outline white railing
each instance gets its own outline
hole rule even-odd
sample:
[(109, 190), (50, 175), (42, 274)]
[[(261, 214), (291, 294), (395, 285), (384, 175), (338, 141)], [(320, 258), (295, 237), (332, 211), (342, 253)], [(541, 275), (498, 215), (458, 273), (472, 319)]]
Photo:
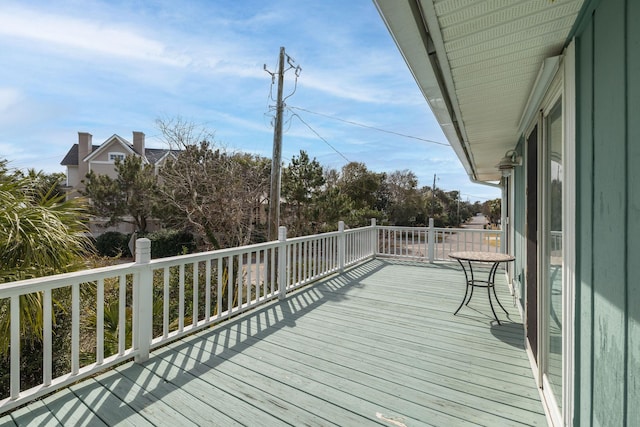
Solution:
[[(138, 239), (136, 243), (136, 262), (109, 267), (16, 282), (0, 285), (0, 315), (10, 315), (10, 374), (9, 395), (0, 401), (0, 414), (17, 406), (128, 359), (147, 360), (151, 349), (226, 319), (276, 298), (284, 298), (287, 292), (339, 271), (345, 267), (374, 256), (375, 227), (344, 231), (344, 224), (340, 223), (340, 231), (286, 240), (286, 228), (280, 227), (279, 241), (202, 253), (151, 260), (149, 239)], [(42, 361), (43, 379), (38, 386), (23, 391), (21, 383), (21, 336), (27, 333), (20, 324), (28, 297), (41, 306), (43, 356)], [(54, 330), (66, 325), (54, 324), (54, 312), (61, 310), (67, 315), (71, 339), (70, 355), (53, 354), (54, 342), (57, 338)], [(70, 371), (53, 377), (53, 357), (70, 357)], [(87, 351), (87, 338), (96, 345)]]
[[(480, 230), (395, 227), (378, 226), (373, 219), (370, 227), (345, 230), (342, 221), (337, 232), (286, 239), (286, 228), (280, 227), (278, 241), (202, 253), (151, 260), (150, 240), (138, 239), (136, 243), (136, 262), (0, 285), (0, 316), (10, 316), (10, 363), (9, 396), (0, 396), (0, 414), (17, 406), (128, 359), (145, 361), (153, 348), (224, 320), (276, 298), (284, 298), (288, 292), (376, 256), (406, 257), (431, 261), (445, 259), (448, 252), (462, 250), (499, 250), (501, 232)], [(25, 391), (21, 380), (21, 337), (30, 332), (22, 329), (21, 321), (28, 317), (33, 319), (41, 317), (42, 321), (42, 383)], [(57, 339), (65, 339), (71, 334), (71, 354), (52, 354)], [(68, 372), (55, 376), (53, 370), (54, 358), (70, 358)], [(39, 313), (26, 312), (27, 299), (41, 307)], [(64, 337), (57, 338), (63, 330)]]
[(553, 253), (557, 253), (561, 254), (562, 253), (563, 245), (563, 232), (561, 231), (550, 231), (550, 251)]
[(382, 256), (399, 257), (433, 261), (450, 261), (449, 254), (453, 252), (468, 251), (501, 252), (502, 230), (469, 229), (465, 228), (435, 228), (431, 220), (429, 227), (407, 227), (377, 226), (378, 238), (377, 255)]

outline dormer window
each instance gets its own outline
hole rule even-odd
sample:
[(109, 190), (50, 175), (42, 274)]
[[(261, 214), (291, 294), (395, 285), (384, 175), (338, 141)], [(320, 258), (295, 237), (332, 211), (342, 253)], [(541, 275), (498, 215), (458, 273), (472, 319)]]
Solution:
[(114, 162), (117, 160), (124, 161), (125, 155), (124, 153), (118, 152), (109, 152), (108, 157), (110, 162)]

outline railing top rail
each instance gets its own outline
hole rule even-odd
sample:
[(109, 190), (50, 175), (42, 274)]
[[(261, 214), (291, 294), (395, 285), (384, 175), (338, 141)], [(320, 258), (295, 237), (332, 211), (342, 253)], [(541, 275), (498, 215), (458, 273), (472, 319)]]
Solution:
[(378, 227), (376, 226), (363, 226), (365, 227), (361, 227), (350, 229), (345, 229), (344, 232), (345, 234), (349, 234), (354, 233), (361, 232), (368, 229), (374, 229)]
[(320, 238), (328, 237), (338, 235), (341, 233), (338, 231), (331, 231), (333, 232), (322, 233), (306, 236), (300, 236), (286, 239), (288, 243), (293, 243), (297, 242), (314, 240)]
[[(504, 231), (502, 230), (478, 229), (466, 228), (440, 227), (434, 227), (434, 231), (460, 232), (471, 233), (501, 233)], [(403, 231), (420, 230), (425, 231), (429, 230), (429, 226), (376, 226), (377, 229), (390, 230), (399, 230)]]
[(214, 258), (226, 257), (244, 254), (246, 253), (277, 247), (279, 241), (271, 241), (262, 243), (231, 248), (227, 248), (204, 252), (153, 259), (148, 263), (154, 268), (161, 268), (167, 266), (205, 261)]
[(93, 282), (102, 279), (118, 276), (122, 274), (129, 274), (137, 272), (140, 265), (135, 263), (126, 263), (117, 265), (73, 272), (49, 276), (47, 276), (0, 284), (0, 298), (6, 298), (67, 286), (76, 283)]
[(376, 227), (377, 229), (392, 230), (417, 230), (415, 229), (423, 230), (427, 230), (430, 228), (427, 226), (401, 226), (377, 225)]

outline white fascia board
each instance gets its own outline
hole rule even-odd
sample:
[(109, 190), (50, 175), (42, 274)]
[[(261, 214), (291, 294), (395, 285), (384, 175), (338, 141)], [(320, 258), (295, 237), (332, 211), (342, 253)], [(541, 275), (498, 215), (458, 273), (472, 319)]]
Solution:
[[(90, 153), (82, 160), (85, 162), (89, 162), (92, 158), (96, 157), (99, 153), (103, 152), (110, 143), (114, 140), (120, 144), (128, 154), (133, 155), (138, 155), (133, 149), (132, 145), (127, 141), (123, 138), (116, 134), (114, 134), (109, 138), (102, 143), (98, 148)], [(142, 162), (147, 165), (149, 162), (145, 156), (141, 154)]]
[(82, 160), (86, 162), (90, 161), (92, 158), (96, 157), (99, 153), (103, 152), (110, 143), (114, 140), (118, 142), (129, 154), (135, 154), (131, 146), (127, 141), (120, 137), (116, 133), (109, 138), (102, 143), (98, 148), (90, 153)]
[[(409, 2), (393, 0), (373, 0), (382, 18), (407, 65), (447, 139), (472, 181), (475, 175), (474, 170), (467, 155), (467, 151), (464, 146), (458, 135), (458, 129), (465, 138), (463, 125), (459, 120), (457, 129), (449, 110), (428, 54), (426, 42), (419, 26), (425, 24), (422, 16), (416, 17)], [(447, 86), (453, 88), (451, 75), (434, 11), (427, 16), (428, 23), (431, 36), (440, 64), (446, 64), (445, 69), (439, 70)], [(455, 115), (460, 116), (454, 91), (448, 91), (448, 96)], [(433, 9), (432, 1), (422, 1), (422, 7)]]

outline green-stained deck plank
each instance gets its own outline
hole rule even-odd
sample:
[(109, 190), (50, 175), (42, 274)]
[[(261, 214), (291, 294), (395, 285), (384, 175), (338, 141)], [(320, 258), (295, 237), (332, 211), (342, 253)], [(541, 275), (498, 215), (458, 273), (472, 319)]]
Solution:
[[(493, 425), (509, 415), (513, 419), (526, 419), (530, 412), (538, 412), (542, 409), (538, 400), (524, 410), (514, 409), (508, 404), (494, 397), (492, 410), (502, 414), (500, 419), (482, 409), (486, 406), (485, 398), (492, 390), (476, 388), (477, 395), (470, 399), (469, 386), (461, 393), (453, 394), (448, 380), (443, 384), (420, 381), (410, 371), (403, 374), (396, 368), (397, 360), (383, 360), (383, 366), (372, 372), (365, 372), (370, 365), (363, 353), (344, 365), (337, 363), (325, 362), (323, 367), (321, 358), (315, 355), (291, 352), (287, 354), (282, 349), (274, 348), (270, 351), (264, 348), (255, 349), (254, 346), (262, 347), (266, 339), (258, 343), (249, 345), (238, 353), (229, 355), (225, 350), (211, 346), (205, 353), (221, 352), (221, 357), (240, 367), (235, 367), (225, 363), (225, 371), (236, 370), (241, 377), (254, 369), (266, 376), (275, 375), (275, 378), (286, 376), (292, 381), (302, 384), (322, 384), (330, 389), (336, 389), (380, 405), (376, 413), (388, 413), (392, 409), (402, 412), (397, 417), (407, 414), (411, 415), (412, 410), (419, 415), (419, 419), (438, 420), (439, 424), (459, 423), (463, 420), (473, 420)], [(194, 344), (197, 348), (207, 344), (203, 339)], [(507, 402), (511, 395), (503, 393), (501, 397)], [(429, 402), (430, 406), (424, 406), (422, 402)], [(224, 331), (233, 334), (234, 330)], [(377, 376), (381, 372), (386, 375)]]
[[(106, 424), (185, 425), (184, 419), (200, 425), (397, 425), (545, 425), (546, 421), (522, 343), (522, 324), (506, 322), (499, 327), (492, 318), (485, 293), (479, 295), (457, 316), (451, 315), (464, 294), (464, 275), (450, 264), (430, 265), (418, 262), (375, 260), (328, 278), (279, 301), (243, 314), (227, 323), (182, 339), (152, 352), (150, 360), (142, 364), (129, 363), (45, 399), (47, 406), (70, 420), (82, 414)], [(515, 320), (517, 312), (503, 283), (498, 295)], [(81, 397), (74, 416), (68, 395)]]
[[(399, 344), (403, 343), (407, 346), (423, 346), (436, 341), (441, 349), (454, 352), (459, 352), (461, 339), (477, 354), (489, 354), (492, 360), (501, 359), (505, 362), (524, 359), (517, 356), (523, 352), (522, 344), (514, 345), (516, 341), (511, 337), (506, 338), (510, 343), (496, 343), (496, 335), (502, 335), (501, 328), (509, 327), (505, 325), (496, 327), (494, 333), (483, 331), (473, 334), (456, 330), (451, 330), (451, 324), (449, 332), (425, 325), (415, 329), (403, 327), (399, 328), (391, 326), (385, 322), (384, 318), (357, 319), (347, 310), (341, 313), (328, 313), (324, 311), (320, 317), (310, 314), (296, 324), (302, 326), (309, 324), (311, 328), (319, 324), (318, 320), (322, 320), (322, 324), (327, 326), (326, 330), (331, 328), (330, 333), (335, 334), (355, 335), (380, 339), (394, 339)], [(526, 361), (522, 365), (528, 368)], [(469, 353), (462, 351), (465, 355)]]
[[(129, 379), (115, 370), (99, 376), (95, 379), (109, 391), (123, 401), (123, 403), (142, 416), (153, 425), (160, 425), (170, 419), (174, 424), (186, 427), (193, 426), (198, 425), (179, 412), (172, 403), (177, 402), (167, 402), (154, 396), (149, 390), (151, 388), (148, 382), (137, 379), (138, 383)], [(188, 404), (184, 400), (182, 404)]]
[(48, 409), (62, 425), (82, 427), (83, 426), (97, 427), (108, 426), (103, 421), (96, 417), (89, 407), (86, 406), (68, 387), (53, 395), (47, 397), (42, 401)]
[[(398, 400), (397, 396), (385, 394), (385, 403), (381, 404), (370, 399), (371, 391), (370, 387), (362, 387), (355, 392), (329, 376), (314, 377), (311, 372), (315, 370), (313, 366), (301, 373), (293, 369), (286, 359), (277, 360), (282, 366), (269, 362), (270, 355), (261, 352), (262, 357), (249, 357), (244, 354), (244, 350), (238, 353), (230, 353), (227, 349), (214, 346), (210, 347), (211, 351), (199, 352), (202, 341), (195, 343), (195, 347), (183, 348), (181, 352), (189, 354), (217, 354), (213, 360), (217, 360), (225, 374), (237, 381), (235, 387), (243, 387), (244, 382), (248, 383), (253, 390), (260, 390), (268, 395), (272, 394), (284, 400), (290, 399), (296, 404), (326, 420), (324, 424), (351, 425), (360, 425), (374, 423), (386, 425), (380, 417), (383, 416), (411, 424), (419, 423), (424, 419), (439, 420), (439, 424), (451, 422), (451, 418), (445, 418), (439, 413), (403, 400)], [(413, 406), (413, 412), (422, 410), (420, 419), (412, 418), (402, 407)], [(463, 420), (459, 419), (456, 422), (464, 424)], [(211, 375), (208, 370), (204, 375)], [(390, 405), (395, 400), (396, 405)]]
[[(296, 380), (295, 375), (287, 374), (275, 379), (268, 375), (270, 369), (279, 369), (274, 366), (262, 366), (266, 369), (261, 372), (256, 372), (249, 369), (240, 369), (233, 363), (224, 358), (224, 354), (212, 355), (199, 351), (199, 346), (190, 348), (182, 348), (181, 352), (173, 353), (183, 357), (172, 357), (172, 363), (178, 363), (197, 373), (198, 378), (212, 384), (219, 385), (240, 398), (250, 398), (254, 405), (260, 410), (292, 425), (360, 425), (367, 422), (366, 418), (359, 416), (352, 411), (342, 409), (331, 404), (326, 400), (317, 397), (302, 389), (300, 382)], [(228, 353), (227, 348), (221, 348), (222, 353)], [(259, 419), (259, 415), (244, 420)], [(259, 359), (255, 359), (255, 364), (260, 365)]]
[[(110, 426), (117, 425), (153, 426), (153, 424), (148, 421), (106, 388), (94, 379), (92, 378), (70, 387), (71, 390), (78, 398), (81, 402), (92, 410), (94, 415), (91, 417), (97, 419)], [(88, 425), (93, 425), (90, 421)]]
[[(460, 347), (466, 343), (461, 342), (455, 352), (440, 350), (438, 341), (423, 343), (422, 345), (398, 340), (391, 336), (382, 337), (374, 334), (368, 337), (356, 327), (353, 334), (342, 334), (333, 330), (332, 327), (324, 327), (320, 324), (305, 327), (299, 320), (294, 329), (284, 329), (281, 334), (265, 337), (266, 340), (277, 339), (281, 335), (291, 335), (282, 337), (284, 342), (291, 341), (294, 349), (303, 349), (307, 346), (315, 347), (320, 351), (330, 345), (336, 352), (342, 352), (347, 355), (363, 351), (382, 354), (389, 358), (397, 358), (409, 353), (411, 360), (415, 360), (416, 367), (427, 365), (435, 358), (460, 366), (467, 366), (472, 365), (480, 371), (494, 372), (494, 376), (504, 379), (505, 376), (514, 375), (518, 378), (525, 377), (530, 379), (531, 375), (530, 369), (523, 364), (527, 357), (521, 356), (517, 358), (519, 363), (504, 363), (482, 353), (479, 357), (474, 357), (473, 350), (465, 351)], [(341, 345), (335, 345), (338, 340)], [(318, 322), (322, 323), (321, 317)]]
[[(428, 365), (408, 355), (403, 361), (392, 355), (391, 360), (395, 361), (394, 370), (398, 373), (393, 375), (393, 380), (397, 381), (398, 375), (407, 375), (428, 381), (432, 378), (441, 378), (446, 381), (458, 382), (463, 389), (468, 385), (476, 384), (488, 390), (500, 390), (511, 394), (516, 393), (522, 396), (528, 396), (539, 402), (539, 394), (535, 389), (531, 390), (530, 384), (533, 379), (528, 379), (520, 384), (503, 380), (498, 382), (497, 378), (503, 378), (497, 371), (470, 369), (474, 366), (459, 364), (451, 364), (446, 358), (436, 359), (431, 356)], [(359, 353), (357, 359), (354, 358), (354, 353), (333, 348), (329, 352), (323, 344), (315, 345), (311, 342), (294, 341), (292, 337), (287, 338), (283, 336), (281, 340), (267, 338), (262, 341), (272, 346), (268, 350), (274, 353), (283, 354), (290, 354), (290, 358), (300, 360), (300, 356), (309, 355), (315, 357), (314, 361), (316, 365), (326, 362), (331, 366), (339, 365), (354, 369), (358, 368), (357, 363), (365, 360), (375, 373), (389, 366), (384, 358), (381, 363), (368, 353)], [(464, 378), (460, 378), (460, 373), (464, 371)], [(380, 378), (385, 378), (383, 374)], [(249, 348), (248, 352), (253, 349)]]
[[(157, 359), (151, 367), (132, 363), (116, 368), (117, 372), (128, 379), (144, 385), (145, 391), (151, 395), (153, 400), (157, 400), (179, 412), (197, 425), (218, 426), (231, 426), (238, 422), (215, 406), (219, 404), (230, 405), (220, 395), (221, 391), (203, 387), (200, 382), (187, 379), (175, 384), (169, 380), (171, 374), (157, 364)], [(239, 402), (230, 403), (235, 407)]]
[(49, 427), (62, 426), (55, 417), (41, 401), (36, 401), (27, 406), (21, 408), (15, 411), (11, 415), (13, 420), (17, 426), (36, 426)]
[[(152, 372), (161, 371), (163, 380), (178, 386), (191, 394), (193, 399), (207, 399), (216, 411), (220, 411), (226, 414), (238, 424), (250, 425), (254, 423), (262, 425), (288, 425), (289, 417), (293, 417), (295, 411), (288, 411), (293, 406), (286, 402), (277, 401), (272, 396), (257, 392), (249, 385), (229, 380), (222, 366), (210, 367), (203, 363), (198, 363), (193, 359), (176, 352), (166, 353), (166, 358), (158, 357), (147, 365), (143, 377), (156, 375)], [(297, 415), (299, 425), (324, 425), (307, 418)], [(222, 423), (215, 422), (219, 425), (230, 425)]]

